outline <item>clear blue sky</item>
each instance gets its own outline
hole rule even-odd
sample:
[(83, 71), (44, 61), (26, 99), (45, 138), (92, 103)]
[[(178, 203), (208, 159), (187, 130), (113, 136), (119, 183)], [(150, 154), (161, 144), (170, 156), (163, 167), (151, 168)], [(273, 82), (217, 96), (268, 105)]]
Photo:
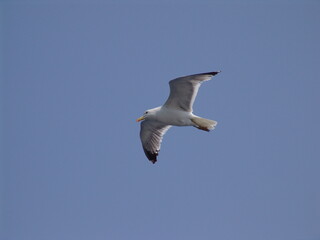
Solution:
[[(320, 115), (319, 111), (320, 95), (320, 1), (240, 1), (166, 1), (162, 3), (123, 1), (88, 1), (81, 3), (72, 1), (1, 1), (0, 33), (1, 53), (1, 201), (1, 239), (8, 240), (126, 240), (175, 240), (212, 239), (231, 240), (320, 240)], [(194, 108), (196, 114), (220, 122), (215, 130), (207, 133), (191, 127), (171, 128), (164, 138), (158, 164), (152, 165), (144, 155), (139, 138), (140, 125), (134, 121), (147, 109), (162, 105), (169, 93), (168, 81), (179, 76), (217, 70), (223, 72), (201, 86)]]

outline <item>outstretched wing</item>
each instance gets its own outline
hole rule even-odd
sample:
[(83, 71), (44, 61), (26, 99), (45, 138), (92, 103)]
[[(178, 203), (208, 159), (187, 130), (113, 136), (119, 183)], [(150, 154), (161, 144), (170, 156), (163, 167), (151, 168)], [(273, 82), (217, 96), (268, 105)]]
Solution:
[(174, 79), (169, 82), (170, 88), (170, 94), (167, 100), (163, 106), (170, 108), (180, 109), (184, 111), (191, 112), (193, 111), (192, 107), (197, 94), (199, 88), (202, 82), (210, 80), (214, 76), (220, 72), (209, 72), (205, 73), (197, 74), (181, 77)]
[(142, 143), (143, 149), (148, 159), (154, 164), (157, 160), (157, 156), (160, 150), (162, 140), (163, 136), (168, 130), (171, 126), (169, 125), (165, 125), (157, 121), (151, 120), (143, 120), (145, 121), (141, 122), (140, 137)]

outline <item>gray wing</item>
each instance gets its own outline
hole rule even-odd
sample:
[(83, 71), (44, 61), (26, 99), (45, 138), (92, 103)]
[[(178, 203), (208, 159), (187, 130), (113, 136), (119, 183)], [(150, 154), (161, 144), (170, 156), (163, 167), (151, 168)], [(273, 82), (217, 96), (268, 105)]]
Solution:
[(157, 160), (157, 156), (160, 150), (160, 148), (163, 136), (168, 130), (171, 126), (169, 125), (165, 125), (157, 121), (149, 120), (145, 120), (141, 122), (140, 137), (145, 154), (149, 160), (154, 164)]
[(181, 77), (174, 79), (169, 82), (170, 88), (170, 94), (167, 100), (164, 105), (169, 108), (173, 108), (178, 109), (189, 112), (193, 111), (192, 107), (197, 94), (199, 88), (202, 82), (210, 80), (214, 76), (220, 72), (209, 72), (207, 73), (203, 73), (197, 74)]

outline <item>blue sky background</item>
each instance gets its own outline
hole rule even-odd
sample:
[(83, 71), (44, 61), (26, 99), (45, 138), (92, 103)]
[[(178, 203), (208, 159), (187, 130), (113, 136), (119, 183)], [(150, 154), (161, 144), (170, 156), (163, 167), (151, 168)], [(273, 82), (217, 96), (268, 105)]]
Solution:
[[(166, 1), (162, 3), (123, 1), (88, 1), (80, 3), (73, 1), (1, 1), (1, 8), (1, 142), (1, 240), (56, 240), (149, 239), (290, 240), (320, 240), (320, 140), (319, 90), (320, 86), (320, 1), (240, 1)], [(140, 126), (135, 121), (146, 109), (162, 105), (169, 93), (168, 81), (179, 76), (217, 70), (223, 72), (201, 86), (194, 108), (195, 114), (219, 121), (215, 131), (208, 133), (192, 128), (171, 128), (164, 138), (158, 163), (154, 165), (145, 158), (139, 139)]]

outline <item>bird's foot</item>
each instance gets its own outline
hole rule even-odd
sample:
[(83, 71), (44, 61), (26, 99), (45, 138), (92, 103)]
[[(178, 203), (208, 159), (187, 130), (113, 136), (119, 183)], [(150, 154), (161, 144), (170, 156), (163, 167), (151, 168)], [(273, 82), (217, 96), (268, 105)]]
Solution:
[(201, 130), (209, 132), (210, 130), (209, 129), (205, 127), (197, 126), (196, 128), (200, 129)]

